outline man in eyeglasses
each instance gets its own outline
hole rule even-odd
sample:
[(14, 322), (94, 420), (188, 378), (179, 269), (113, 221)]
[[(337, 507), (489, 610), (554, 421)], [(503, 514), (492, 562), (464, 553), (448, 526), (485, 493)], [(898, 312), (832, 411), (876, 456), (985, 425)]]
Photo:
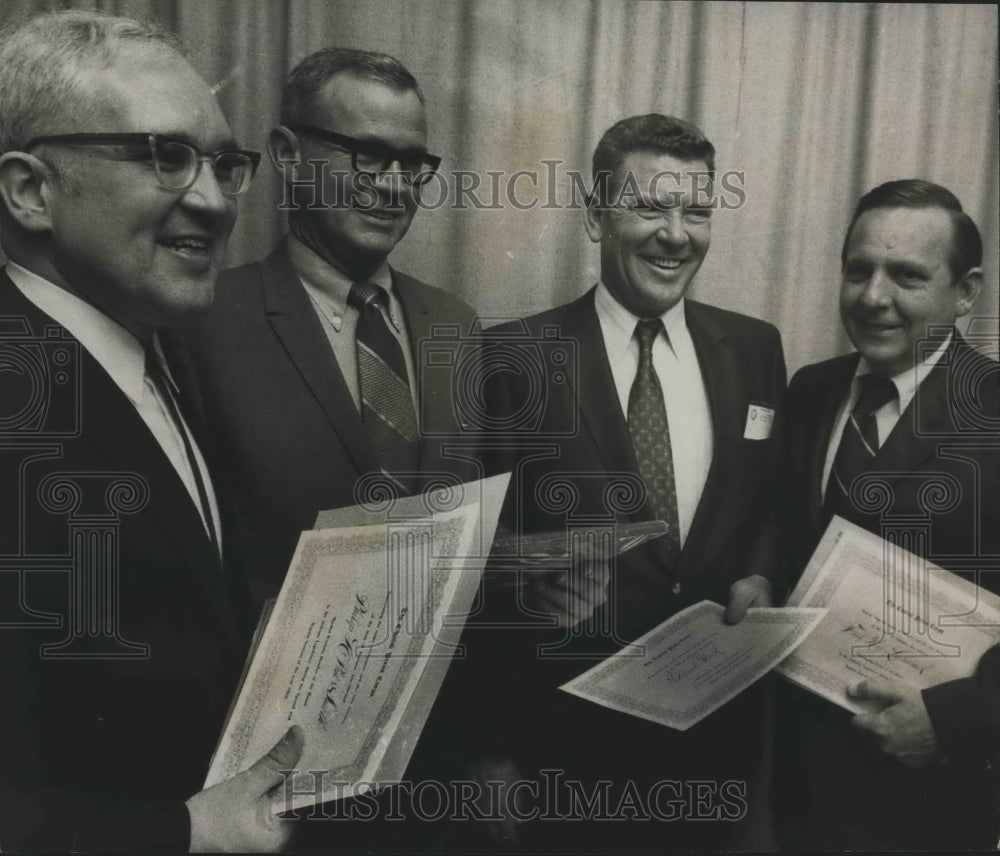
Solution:
[(0, 223), (8, 263), (0, 278), (0, 478), (0, 688), (0, 846), (5, 850), (278, 850), (288, 841), (288, 822), (273, 816), (270, 793), (301, 753), (301, 734), (295, 730), (247, 772), (210, 790), (199, 791), (235, 687), (245, 648), (234, 575), (222, 558), (229, 539), (225, 497), (215, 489), (198, 417), (197, 394), (159, 334), (169, 323), (209, 305), (239, 196), (248, 186), (259, 156), (239, 149), (213, 95), (169, 34), (129, 19), (70, 12), (37, 17), (0, 35)]
[(354, 505), (381, 486), (398, 495), (419, 493), (432, 479), (460, 482), (478, 476), (468, 460), (451, 457), (440, 438), (458, 433), (448, 372), (420, 372), (420, 343), (445, 331), (452, 346), (468, 333), (475, 314), (462, 300), (389, 267), (388, 256), (407, 232), (416, 211), (421, 186), (438, 166), (439, 159), (428, 152), (424, 101), (416, 80), (398, 60), (383, 54), (332, 47), (309, 55), (293, 70), (284, 91), (279, 125), (270, 133), (267, 152), (285, 184), (285, 206), (289, 208), (289, 234), (265, 260), (229, 271), (221, 278), (215, 306), (192, 325), (188, 339), (205, 388), (205, 403), (235, 472), (240, 473), (259, 512), (262, 535), (253, 545), (255, 595), (260, 600), (277, 594), (300, 531), (312, 527), (318, 510)]

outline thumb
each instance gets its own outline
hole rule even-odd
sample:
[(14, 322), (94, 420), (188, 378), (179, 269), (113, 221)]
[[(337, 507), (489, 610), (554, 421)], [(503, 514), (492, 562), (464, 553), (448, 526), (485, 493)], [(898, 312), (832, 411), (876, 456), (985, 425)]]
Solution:
[(864, 680), (848, 688), (848, 694), (855, 699), (880, 701), (889, 704), (894, 704), (902, 700), (901, 694), (890, 687), (871, 683), (870, 681)]
[(724, 616), (724, 621), (728, 624), (737, 624), (745, 618), (748, 609), (754, 599), (755, 591), (751, 586), (739, 580), (731, 586)]
[(304, 746), (304, 733), (299, 725), (292, 725), (284, 735), (267, 754), (263, 756), (246, 771), (246, 775), (257, 780), (254, 789), (263, 794), (284, 780), (283, 772), (293, 769), (300, 759)]

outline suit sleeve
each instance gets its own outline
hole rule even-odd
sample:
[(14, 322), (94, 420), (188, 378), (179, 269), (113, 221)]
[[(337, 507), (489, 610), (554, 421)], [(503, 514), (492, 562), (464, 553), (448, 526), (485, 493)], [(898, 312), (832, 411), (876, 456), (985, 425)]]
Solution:
[[(2, 734), (0, 765), (0, 847), (4, 852), (27, 850), (58, 851), (82, 850), (97, 851), (187, 851), (190, 844), (190, 818), (184, 802), (142, 801), (143, 782), (128, 783), (137, 799), (128, 800), (59, 787), (57, 766), (46, 760), (40, 744), (44, 737), (34, 725), (41, 717), (33, 710), (35, 698), (33, 672), (39, 662), (37, 644), (30, 631), (3, 627), (0, 631), (0, 679), (4, 694), (0, 715)], [(65, 716), (73, 716), (72, 699), (66, 699)], [(158, 771), (148, 771), (152, 779)]]
[(26, 850), (56, 852), (81, 851), (112, 852), (187, 852), (190, 845), (190, 818), (185, 804), (123, 803), (90, 799), (83, 795), (54, 789), (33, 789), (3, 788), (0, 792), (0, 845), (11, 851)]
[(948, 682), (923, 690), (922, 695), (944, 756), (970, 762), (987, 770), (996, 770), (1000, 765), (1000, 645), (988, 650), (981, 659), (973, 676)]

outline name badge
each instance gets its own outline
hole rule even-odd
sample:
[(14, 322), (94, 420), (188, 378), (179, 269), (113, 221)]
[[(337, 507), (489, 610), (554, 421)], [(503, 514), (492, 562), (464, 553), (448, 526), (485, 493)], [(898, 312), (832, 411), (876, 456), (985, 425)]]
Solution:
[(750, 403), (748, 410), (744, 432), (744, 439), (753, 440), (765, 440), (770, 438), (774, 419), (774, 410), (760, 404)]

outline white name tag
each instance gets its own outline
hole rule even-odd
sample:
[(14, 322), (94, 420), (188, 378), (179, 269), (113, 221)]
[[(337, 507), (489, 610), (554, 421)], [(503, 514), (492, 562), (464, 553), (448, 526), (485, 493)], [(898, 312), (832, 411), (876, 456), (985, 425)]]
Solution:
[(744, 433), (744, 439), (755, 440), (765, 440), (770, 437), (774, 418), (774, 413), (773, 409), (757, 404), (751, 403), (748, 408), (747, 416)]

